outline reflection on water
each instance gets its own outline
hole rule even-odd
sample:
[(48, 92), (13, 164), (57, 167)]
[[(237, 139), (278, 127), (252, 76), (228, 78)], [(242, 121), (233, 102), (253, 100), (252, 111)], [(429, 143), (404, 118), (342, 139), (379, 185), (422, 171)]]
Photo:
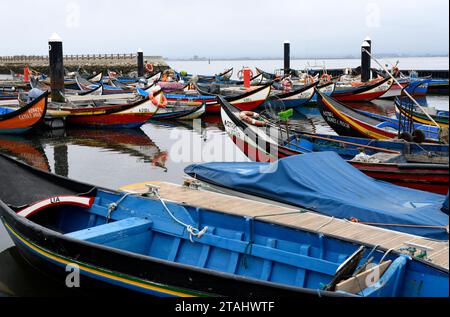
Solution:
[[(112, 130), (72, 129), (52, 131), (40, 136), (14, 136), (0, 135), (0, 151), (37, 168), (85, 182), (112, 189), (116, 189), (126, 184), (149, 181), (166, 181), (180, 184), (183, 180), (185, 167), (195, 162), (222, 161), (245, 161), (249, 160), (237, 149), (225, 132), (219, 116), (207, 116), (199, 120), (184, 122), (151, 122), (136, 130)], [(0, 295), (35, 296), (68, 294), (68, 290), (58, 282), (50, 282), (48, 278), (27, 265), (17, 254), (17, 250), (8, 236), (4, 227), (0, 223)], [(323, 120), (317, 107), (301, 107), (290, 120), (298, 128), (319, 133), (334, 133)], [(377, 101), (373, 103), (352, 104), (353, 107), (387, 115), (393, 115), (393, 101)], [(448, 97), (428, 99), (428, 103), (448, 110)]]

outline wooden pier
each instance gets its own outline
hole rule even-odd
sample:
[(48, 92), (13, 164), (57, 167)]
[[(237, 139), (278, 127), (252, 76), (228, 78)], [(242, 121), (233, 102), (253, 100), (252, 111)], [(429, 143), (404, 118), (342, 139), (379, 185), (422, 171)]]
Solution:
[(417, 256), (421, 251), (426, 250), (426, 256), (422, 259), (442, 268), (449, 270), (449, 242), (432, 240), (421, 237), (399, 232), (338, 219), (322, 215), (302, 209), (288, 208), (208, 191), (196, 189), (164, 182), (148, 182), (121, 187), (121, 191), (139, 194), (149, 193), (146, 184), (159, 186), (159, 194), (163, 199), (186, 205), (223, 212), (229, 214), (254, 218), (263, 221), (303, 230), (322, 233), (327, 236), (360, 243), (386, 251), (395, 251), (405, 253), (405, 249), (417, 248)]

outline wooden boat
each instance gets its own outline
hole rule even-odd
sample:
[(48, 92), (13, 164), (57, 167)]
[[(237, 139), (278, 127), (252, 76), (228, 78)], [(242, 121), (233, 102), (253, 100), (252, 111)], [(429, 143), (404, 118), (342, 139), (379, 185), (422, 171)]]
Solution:
[(317, 86), (318, 82), (287, 92), (283, 92), (275, 94), (269, 98), (273, 98), (276, 100), (281, 100), (285, 108), (289, 109), (292, 108), (296, 108), (305, 104), (309, 103), (315, 95), (315, 87)]
[(447, 95), (448, 97), (449, 93), (449, 79), (431, 79), (431, 81), (429, 84), (429, 92), (432, 94)]
[(266, 72), (261, 69), (257, 67), (255, 67), (257, 74), (262, 74), (264, 78), (264, 79), (272, 81), (278, 78), (280, 77), (276, 75), (271, 73)]
[[(271, 83), (267, 84), (237, 95), (229, 96), (225, 97), (229, 102), (237, 107), (242, 110), (248, 110), (250, 111), (255, 109), (259, 106), (264, 103), (269, 96), (271, 91)], [(217, 96), (201, 91), (205, 95), (199, 94), (194, 95), (188, 94), (167, 94), (166, 96), (169, 102), (174, 102), (178, 101), (183, 102), (206, 103), (206, 113), (220, 113), (220, 105), (217, 100)]]
[[(390, 250), (379, 249), (312, 231), (295, 229), (270, 223), (268, 218), (251, 218), (160, 200), (157, 188), (153, 187), (149, 193), (152, 198), (139, 197), (81, 183), (37, 170), (4, 156), (0, 156), (0, 217), (13, 241), (27, 260), (38, 267), (66, 277), (67, 264), (76, 264), (85, 282), (81, 286), (100, 284), (102, 288), (138, 292), (158, 296), (235, 296), (250, 297), (295, 295), (300, 296), (401, 296), (448, 297), (448, 269)], [(372, 282), (359, 283), (378, 269), (380, 273)], [(376, 265), (369, 268), (369, 258)]]
[(342, 101), (371, 101), (380, 97), (390, 90), (393, 84), (393, 80), (389, 78), (377, 80), (373, 83), (357, 85), (351, 85), (347, 84), (343, 85), (337, 85), (335, 90), (332, 96), (335, 100)]
[(202, 116), (205, 112), (205, 103), (197, 106), (185, 105), (178, 103), (170, 103), (165, 107), (160, 109), (156, 112), (152, 118), (152, 120), (191, 120), (196, 119)]
[[(334, 151), (368, 176), (402, 186), (442, 194), (447, 194), (449, 181), (448, 168), (448, 146), (429, 144), (418, 144), (399, 141), (380, 141), (368, 139), (339, 137), (322, 135), (304, 134), (293, 131), (289, 134), (281, 127), (275, 126), (257, 127), (240, 120), (240, 110), (231, 105), (224, 98), (219, 98), (222, 106), (221, 115), (225, 129), (234, 142), (247, 157), (254, 161), (261, 162), (272, 162), (282, 158), (300, 154), (321, 151)], [(423, 153), (427, 162), (428, 153), (435, 153), (438, 164), (431, 163), (423, 164), (419, 158)], [(368, 158), (363, 160), (356, 159), (360, 151), (365, 151)]]
[(265, 201), (274, 201), (287, 206), (304, 208), (330, 217), (358, 221), (362, 223), (432, 239), (444, 241), (449, 241), (448, 227), (449, 223), (448, 212), (442, 211), (446, 196), (406, 188), (379, 181), (367, 176), (343, 160), (336, 152), (317, 152), (288, 157), (273, 163), (239, 162), (217, 162), (194, 164), (185, 168), (184, 173), (207, 184), (220, 192), (231, 193), (238, 192), (240, 197), (261, 198)]
[(388, 139), (395, 139), (398, 135), (398, 131), (390, 128), (382, 121), (367, 116), (357, 112), (345, 105), (332, 98), (318, 92), (318, 105), (323, 118), (334, 131), (340, 135), (345, 136), (350, 136), (364, 138), (385, 140)]
[(47, 103), (48, 93), (44, 92), (41, 96), (37, 98), (33, 101), (26, 105), (16, 110), (12, 110), (8, 108), (0, 108), (0, 133), (13, 134), (18, 134), (26, 132), (34, 127), (43, 120), (47, 110)]
[[(416, 109), (416, 107), (409, 99), (403, 98), (395, 98), (395, 104), (397, 112), (401, 113), (401, 116), (411, 118), (415, 122), (427, 125), (435, 125), (420, 109)], [(430, 115), (440, 127), (447, 128), (449, 127), (449, 118), (448, 111), (441, 111), (441, 113), (434, 114), (430, 114)]]
[(141, 126), (153, 117), (154, 114), (158, 109), (149, 98), (139, 98), (138, 100), (128, 104), (116, 105), (105, 105), (96, 107), (64, 108), (59, 109), (66, 117), (67, 124), (73, 126), (84, 126), (104, 128), (136, 128)]
[(352, 109), (355, 111), (363, 115), (380, 121), (382, 125), (398, 131), (399, 129), (405, 132), (412, 132), (415, 130), (421, 130), (424, 134), (425, 138), (433, 142), (439, 142), (440, 140), (439, 138), (440, 132), (438, 127), (434, 126), (417, 123), (412, 122), (412, 123), (408, 122), (403, 116), (402, 122), (398, 119), (374, 113), (367, 111), (356, 109)]

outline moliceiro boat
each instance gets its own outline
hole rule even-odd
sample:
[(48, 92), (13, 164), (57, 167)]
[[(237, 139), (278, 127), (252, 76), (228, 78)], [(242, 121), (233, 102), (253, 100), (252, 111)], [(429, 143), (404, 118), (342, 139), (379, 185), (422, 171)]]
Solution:
[(42, 94), (38, 97), (24, 106), (17, 109), (4, 108), (0, 108), (0, 134), (20, 134), (26, 132), (34, 127), (43, 120), (47, 110), (48, 94), (47, 92), (42, 92)]
[(448, 170), (448, 145), (429, 144), (425, 143), (421, 144), (413, 143), (400, 140), (374, 140), (366, 138), (312, 134), (288, 130), (282, 123), (278, 125), (267, 120), (259, 122), (260, 127), (241, 119), (241, 111), (230, 104), (223, 98), (219, 98), (222, 105), (221, 119), (227, 132), (234, 142), (248, 158), (258, 162), (273, 162), (281, 158), (307, 153), (315, 152), (332, 151), (337, 153), (368, 176), (402, 186), (442, 194), (447, 194), (449, 181)]
[[(344, 240), (312, 231), (296, 229), (271, 223), (269, 217), (249, 218), (162, 200), (156, 187), (150, 187), (146, 197), (112, 191), (53, 175), (33, 168), (0, 154), (0, 218), (21, 254), (34, 265), (65, 277), (66, 265), (78, 265), (83, 280), (81, 288), (98, 283), (104, 288), (139, 292), (156, 296), (293, 296), (398, 296), (449, 297), (448, 270), (398, 252)], [(373, 279), (367, 279), (372, 273)], [(299, 211), (291, 209), (290, 213)]]

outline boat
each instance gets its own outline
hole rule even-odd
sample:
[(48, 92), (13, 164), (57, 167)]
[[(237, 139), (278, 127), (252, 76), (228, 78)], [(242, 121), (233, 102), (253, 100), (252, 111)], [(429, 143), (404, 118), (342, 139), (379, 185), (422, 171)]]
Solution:
[(191, 165), (185, 168), (185, 173), (228, 194), (243, 193), (248, 199), (248, 195), (278, 202), (293, 207), (306, 208), (315, 212), (329, 216), (420, 236), (432, 239), (448, 241), (449, 237), (448, 230), (449, 222), (448, 213), (442, 211), (446, 196), (402, 187), (379, 181), (367, 176), (341, 158), (336, 152), (320, 152), (293, 156), (282, 159), (275, 163), (235, 162), (220, 162), (197, 164)]
[[(423, 260), (403, 254), (396, 250), (387, 250), (337, 238), (312, 231), (296, 229), (271, 223), (267, 218), (251, 218), (161, 200), (156, 187), (149, 187), (148, 198), (93, 186), (43, 172), (1, 155), (0, 162), (0, 217), (8, 233), (27, 261), (44, 270), (65, 278), (68, 265), (76, 266), (86, 283), (80, 285), (82, 289), (94, 284), (106, 290), (113, 289), (131, 295), (142, 293), (155, 296), (187, 297), (198, 296), (278, 297), (283, 296), (349, 296), (370, 297), (398, 296), (449, 297), (448, 270)], [(357, 283), (378, 269), (380, 273), (371, 282)]]
[(142, 97), (133, 102), (119, 105), (105, 105), (94, 107), (81, 107), (77, 108), (71, 107), (57, 109), (62, 112), (66, 118), (66, 123), (70, 126), (82, 126), (102, 128), (137, 128), (141, 126), (151, 119), (159, 107), (154, 105), (152, 100)]
[(375, 140), (362, 138), (309, 134), (287, 130), (282, 125), (278, 126), (269, 123), (261, 128), (247, 123), (240, 119), (241, 111), (230, 104), (224, 98), (219, 97), (221, 104), (221, 118), (226, 131), (238, 148), (251, 160), (259, 162), (274, 162), (281, 158), (312, 152), (335, 151), (352, 165), (371, 177), (405, 187), (441, 194), (447, 194), (449, 181), (448, 168), (448, 145), (410, 143), (403, 140)]
[(103, 72), (99, 72), (98, 74), (94, 74), (86, 79), (88, 80), (88, 81), (92, 83), (101, 83), (103, 79)]
[(0, 108), (0, 134), (19, 134), (24, 133), (28, 131), (40, 123), (43, 119), (46, 113), (47, 109), (47, 105), (48, 93), (44, 91), (41, 95), (26, 105), (17, 109), (4, 108)]
[[(225, 97), (230, 103), (242, 110), (248, 110), (250, 111), (255, 109), (266, 101), (270, 94), (271, 90), (271, 82), (262, 86), (253, 89), (244, 93)], [(204, 94), (166, 94), (167, 99), (171, 102), (181, 101), (179, 102), (206, 103), (206, 113), (220, 113), (220, 105), (216, 96), (200, 90)]]
[(392, 128), (383, 121), (365, 115), (352, 109), (340, 102), (319, 92), (318, 95), (318, 105), (322, 116), (329, 126), (338, 134), (344, 136), (350, 136), (364, 138), (385, 140), (398, 138), (399, 134), (398, 130)]
[(393, 84), (393, 80), (389, 78), (379, 79), (368, 83), (348, 84), (337, 84), (335, 90), (332, 95), (333, 99), (340, 101), (354, 102), (359, 101), (371, 101), (380, 97), (384, 95), (391, 88)]
[(352, 109), (355, 111), (365, 116), (373, 118), (382, 122), (384, 122), (384, 125), (390, 128), (398, 131), (399, 129), (403, 131), (412, 133), (413, 131), (418, 130), (422, 131), (424, 133), (425, 139), (429, 140), (433, 142), (440, 142), (440, 131), (439, 127), (417, 123), (412, 122), (412, 125), (404, 116), (401, 121), (396, 118), (388, 117), (383, 115), (370, 112), (358, 109)]
[[(323, 94), (327, 96), (331, 96), (334, 92), (336, 85), (334, 82), (330, 82), (326, 83), (317, 85), (317, 89)], [(311, 97), (310, 103), (317, 103), (317, 98), (318, 96), (317, 91), (312, 98)]]
[[(410, 118), (415, 122), (427, 125), (435, 125), (428, 117), (427, 115), (422, 112), (422, 110), (418, 109), (412, 101), (408, 98), (395, 98), (395, 104), (397, 112), (401, 114), (401, 116), (405, 117)], [(447, 111), (437, 110), (430, 107), (426, 107), (427, 111), (436, 113), (429, 113), (432, 119), (442, 128), (449, 128), (449, 112)]]
[(431, 79), (430, 83), (429, 84), (429, 92), (430, 94), (447, 95), (448, 97), (449, 93), (449, 79)]
[(300, 106), (304, 105), (310, 102), (314, 96), (316, 92), (315, 91), (315, 87), (317, 86), (318, 82), (312, 84), (305, 86), (286, 92), (277, 93), (270, 97), (269, 96), (269, 100), (271, 99), (280, 100), (285, 108), (289, 109), (292, 108), (296, 108)]
[(152, 120), (193, 120), (198, 118), (202, 116), (205, 112), (206, 107), (204, 103), (199, 104), (197, 103), (192, 103), (176, 101), (176, 102), (171, 101), (169, 102), (162, 91), (161, 87), (157, 86), (154, 84), (148, 88), (144, 89), (137, 88), (137, 93), (145, 97), (152, 96), (154, 103), (160, 106), (152, 105), (155, 109), (149, 111), (153, 113)]
[(202, 116), (205, 112), (206, 107), (205, 104), (200, 105), (196, 106), (185, 105), (178, 103), (170, 103), (165, 107), (160, 109), (152, 118), (152, 120), (192, 120), (197, 119)]

